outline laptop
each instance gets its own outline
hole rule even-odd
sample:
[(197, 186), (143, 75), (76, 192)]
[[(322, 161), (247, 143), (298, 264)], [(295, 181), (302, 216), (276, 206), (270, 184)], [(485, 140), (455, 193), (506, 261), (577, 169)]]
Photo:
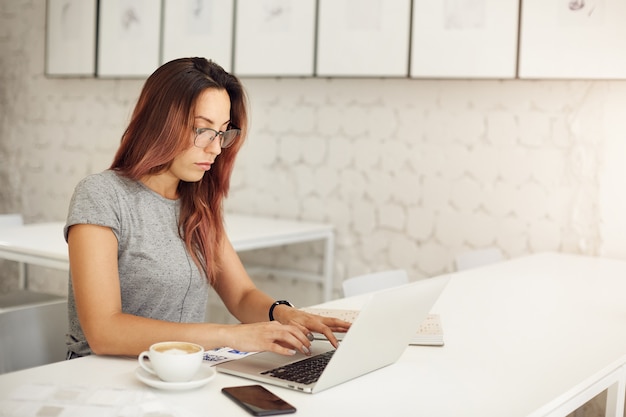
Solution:
[[(449, 276), (435, 277), (369, 294), (368, 298), (354, 322), (336, 350), (328, 341), (316, 340), (312, 342), (311, 357), (298, 352), (295, 356), (286, 356), (270, 352), (261, 352), (228, 362), (219, 363), (216, 367), (219, 372), (234, 375), (307, 393), (315, 393), (345, 382), (396, 362), (405, 350), (419, 325), (423, 321), (449, 281)], [(309, 375), (309, 371), (317, 367), (321, 369), (318, 375)], [(307, 368), (304, 372), (300, 367)]]

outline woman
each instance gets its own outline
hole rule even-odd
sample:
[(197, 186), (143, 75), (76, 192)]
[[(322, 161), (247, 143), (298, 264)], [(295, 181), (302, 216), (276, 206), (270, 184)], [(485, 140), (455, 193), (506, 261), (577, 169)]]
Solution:
[[(349, 322), (303, 313), (283, 301), (277, 302), (255, 287), (225, 234), (223, 223), (222, 202), (227, 193), (235, 158), (245, 139), (248, 124), (245, 92), (239, 80), (214, 63), (202, 58), (183, 58), (164, 64), (147, 79), (110, 169), (87, 177), (78, 184), (71, 201), (64, 233), (69, 247), (70, 266), (68, 358), (92, 354), (137, 355), (153, 343), (166, 340), (190, 341), (203, 345), (206, 349), (227, 346), (244, 351), (271, 351), (282, 354), (309, 353), (311, 332), (321, 332), (337, 347), (333, 331), (347, 331)], [(231, 313), (244, 324), (230, 325), (203, 322), (210, 286), (215, 290)]]

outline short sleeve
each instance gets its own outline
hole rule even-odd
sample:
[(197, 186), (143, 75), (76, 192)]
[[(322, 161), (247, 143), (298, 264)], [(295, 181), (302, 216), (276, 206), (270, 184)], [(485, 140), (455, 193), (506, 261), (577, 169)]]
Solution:
[(77, 224), (89, 224), (110, 227), (119, 240), (120, 223), (119, 210), (119, 203), (114, 184), (104, 173), (90, 175), (80, 181), (76, 187), (70, 202), (66, 223), (64, 229), (64, 237), (67, 242), (70, 227)]

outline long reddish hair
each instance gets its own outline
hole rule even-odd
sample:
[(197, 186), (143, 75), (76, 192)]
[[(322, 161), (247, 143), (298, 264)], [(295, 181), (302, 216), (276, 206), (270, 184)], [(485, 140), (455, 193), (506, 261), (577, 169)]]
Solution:
[(199, 182), (179, 182), (178, 191), (180, 202), (179, 233), (196, 264), (205, 274), (209, 282), (213, 283), (221, 267), (219, 248), (225, 234), (223, 220), (223, 199), (227, 196), (235, 158), (245, 139), (248, 125), (247, 108), (247, 98), (243, 87), (238, 79), (213, 62), (202, 58), (181, 58), (169, 62), (161, 66), (146, 80), (128, 126), (122, 137), (121, 143), (110, 168), (131, 179), (139, 180), (146, 175), (156, 174), (167, 170), (175, 157), (191, 146), (190, 137), (194, 123), (194, 109), (198, 96), (207, 89), (225, 90), (229, 94), (231, 105), (231, 125), (241, 129), (241, 134), (230, 147), (224, 149)]

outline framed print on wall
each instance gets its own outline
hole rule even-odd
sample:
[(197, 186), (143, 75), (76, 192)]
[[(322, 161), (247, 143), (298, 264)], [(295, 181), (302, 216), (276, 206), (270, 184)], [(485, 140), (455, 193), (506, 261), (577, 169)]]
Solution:
[(234, 0), (164, 0), (163, 39), (163, 54), (161, 62), (165, 63), (173, 59), (184, 57), (203, 57), (212, 60), (230, 72), (232, 67), (232, 48), (233, 18)]
[(234, 71), (237, 75), (246, 76), (312, 76), (314, 71), (316, 8), (316, 0), (237, 0), (234, 58)]
[(523, 0), (521, 21), (519, 78), (577, 79), (626, 79), (626, 10), (626, 2), (622, 0)]
[(413, 0), (413, 12), (410, 77), (437, 78), (515, 78), (517, 67), (517, 55), (519, 0)]
[(146, 77), (156, 70), (160, 63), (161, 2), (149, 0), (99, 0), (99, 24), (97, 73), (98, 77)]
[(408, 73), (408, 66), (411, 11), (411, 0), (319, 0), (317, 53), (316, 76), (375, 76), (406, 77)]
[(45, 71), (46, 75), (58, 76), (95, 76), (96, 39), (96, 27), (97, 13), (96, 0), (48, 0), (46, 15), (46, 40)]

